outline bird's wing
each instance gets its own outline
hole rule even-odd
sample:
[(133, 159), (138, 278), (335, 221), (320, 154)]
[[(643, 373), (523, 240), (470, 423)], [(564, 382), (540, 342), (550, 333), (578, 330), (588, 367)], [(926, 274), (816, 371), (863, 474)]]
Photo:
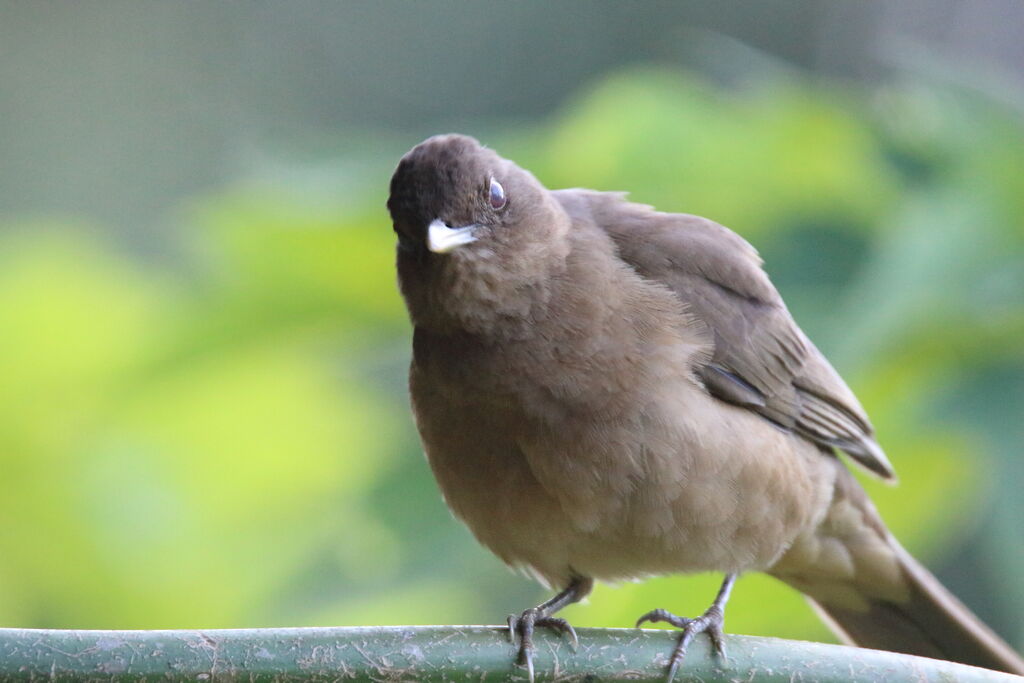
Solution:
[(621, 195), (569, 189), (554, 194), (571, 214), (583, 213), (602, 227), (615, 242), (620, 257), (641, 275), (669, 287), (683, 302), (691, 314), (702, 320), (713, 333), (714, 349), (712, 359), (697, 370), (708, 391), (719, 399), (751, 410), (780, 426), (796, 432), (817, 443), (843, 450), (867, 469), (885, 479), (894, 479), (894, 471), (875, 439), (872, 426), (858, 400), (822, 354), (800, 330), (761, 266), (762, 262), (753, 247), (735, 233), (707, 219), (689, 215), (660, 213), (646, 206), (630, 203)]

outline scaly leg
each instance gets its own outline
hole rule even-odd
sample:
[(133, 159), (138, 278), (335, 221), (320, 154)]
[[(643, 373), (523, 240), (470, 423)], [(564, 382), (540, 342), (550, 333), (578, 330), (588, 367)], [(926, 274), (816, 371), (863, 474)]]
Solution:
[(667, 622), (683, 630), (671, 659), (666, 683), (672, 683), (678, 668), (685, 656), (688, 646), (698, 634), (705, 632), (709, 635), (716, 653), (724, 659), (725, 651), (723, 635), (724, 617), (724, 610), (737, 576), (736, 574), (727, 574), (713, 603), (703, 615), (695, 619), (680, 617), (661, 609), (655, 609), (641, 616), (636, 625), (638, 627), (645, 622)]
[(510, 640), (514, 643), (518, 635), (520, 645), (517, 663), (526, 667), (530, 683), (534, 682), (533, 651), (532, 637), (535, 627), (547, 627), (569, 636), (574, 650), (579, 643), (575, 630), (566, 620), (550, 616), (563, 608), (583, 599), (592, 590), (593, 582), (590, 578), (577, 577), (572, 580), (568, 587), (546, 602), (526, 610), (519, 615), (510, 615), (507, 620)]

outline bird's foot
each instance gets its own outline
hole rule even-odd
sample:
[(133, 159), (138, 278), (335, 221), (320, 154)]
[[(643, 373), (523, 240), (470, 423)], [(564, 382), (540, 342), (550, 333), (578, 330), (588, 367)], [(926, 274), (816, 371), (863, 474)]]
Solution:
[(665, 622), (682, 629), (682, 633), (672, 654), (666, 682), (671, 683), (686, 654), (688, 647), (695, 637), (701, 633), (707, 633), (717, 655), (725, 660), (726, 656), (724, 641), (724, 613), (718, 605), (712, 605), (704, 614), (697, 618), (692, 619), (675, 615), (663, 609), (655, 609), (641, 616), (636, 623), (637, 628), (646, 622)]
[(514, 643), (518, 637), (519, 645), (517, 664), (526, 668), (529, 681), (533, 683), (534, 679), (533, 652), (533, 634), (536, 627), (550, 628), (569, 637), (574, 652), (578, 645), (578, 637), (573, 627), (564, 619), (546, 615), (541, 608), (535, 607), (525, 610), (521, 615), (510, 615), (507, 620), (510, 641)]
[(719, 605), (712, 605), (706, 612), (695, 618), (688, 618), (684, 616), (678, 616), (664, 609), (653, 609), (637, 619), (637, 629), (646, 622), (665, 622), (683, 631), (669, 661), (669, 675), (666, 681), (672, 683), (686, 654), (686, 650), (697, 636), (702, 633), (707, 633), (717, 654), (724, 659), (725, 655), (725, 634), (722, 629), (725, 625), (725, 615)]
[(685, 656), (688, 647), (695, 637), (701, 633), (707, 633), (718, 656), (725, 660), (726, 656), (724, 641), (724, 610), (736, 578), (736, 574), (727, 574), (713, 603), (700, 617), (693, 619), (677, 616), (663, 609), (655, 609), (641, 616), (636, 623), (637, 628), (646, 622), (667, 622), (683, 631), (671, 656), (666, 683), (672, 683), (677, 671)]

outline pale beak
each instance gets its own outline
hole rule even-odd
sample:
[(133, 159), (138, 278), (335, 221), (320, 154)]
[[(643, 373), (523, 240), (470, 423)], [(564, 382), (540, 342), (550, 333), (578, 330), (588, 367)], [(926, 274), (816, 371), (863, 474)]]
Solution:
[(427, 244), (430, 251), (441, 254), (447, 253), (463, 245), (474, 242), (477, 238), (473, 235), (473, 231), (477, 226), (473, 224), (459, 228), (450, 228), (442, 220), (438, 219), (430, 223), (428, 229)]

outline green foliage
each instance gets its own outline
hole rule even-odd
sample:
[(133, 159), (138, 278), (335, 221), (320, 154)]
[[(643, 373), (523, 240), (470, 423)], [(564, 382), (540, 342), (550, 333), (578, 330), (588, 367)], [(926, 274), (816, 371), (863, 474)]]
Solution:
[[(199, 200), (188, 209), (181, 267), (148, 264), (97, 238), (87, 226), (30, 223), (9, 226), (0, 246), (0, 621), (9, 626), (163, 628), (497, 621), (541, 597), (536, 587), (509, 574), (448, 517), (421, 458), (406, 403), (404, 377), (410, 334), (394, 283), (393, 240), (383, 206), (388, 171), (376, 164), (366, 170), (379, 192), (327, 202), (282, 188), (242, 187)], [(875, 94), (783, 81), (729, 91), (667, 69), (641, 68), (618, 73), (584, 90), (548, 125), (507, 135), (499, 151), (531, 168), (546, 185), (631, 191), (633, 199), (665, 209), (703, 214), (729, 225), (756, 244), (798, 319), (860, 394), (904, 483), (896, 490), (867, 482), (885, 518), (908, 547), (927, 559), (955, 551), (971, 534), (985, 538), (979, 582), (1006, 591), (988, 617), (1020, 639), (1021, 590), (1006, 589), (1024, 569), (1018, 526), (1002, 509), (1020, 478), (1019, 438), (1024, 410), (1024, 133), (1016, 116), (958, 91), (893, 83)], [(568, 615), (577, 625), (625, 626), (653, 606), (700, 613), (714, 594), (718, 576), (664, 578), (596, 590), (589, 604), (570, 608)], [(811, 639), (829, 637), (795, 593), (764, 576), (743, 578), (728, 614), (730, 631)], [(384, 162), (404, 150), (380, 149)]]

